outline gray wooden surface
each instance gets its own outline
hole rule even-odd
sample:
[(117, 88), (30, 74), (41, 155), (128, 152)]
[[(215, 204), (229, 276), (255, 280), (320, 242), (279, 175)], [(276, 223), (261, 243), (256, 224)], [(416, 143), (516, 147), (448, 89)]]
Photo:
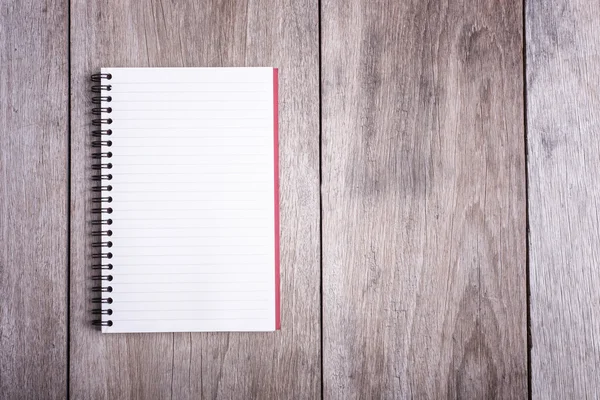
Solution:
[[(71, 356), (70, 383), (72, 398), (111, 399), (158, 399), (237, 398), (242, 399), (315, 398), (320, 396), (320, 290), (319, 147), (318, 10), (316, 2), (290, 0), (276, 4), (270, 1), (178, 2), (125, 1), (119, 2), (73, 0), (71, 9), (72, 67), (72, 138), (73, 160), (72, 170), (71, 315)], [(99, 71), (100, 66), (274, 66), (279, 68), (280, 84), (280, 165), (282, 330), (276, 333), (150, 334), (104, 335), (90, 327), (89, 300), (89, 226), (90, 214), (89, 191), (90, 74)]]
[(525, 398), (527, 391), (526, 252), (526, 218), (522, 58), (522, 15), (519, 1), (439, 4), (433, 2), (353, 1), (349, 7), (337, 0), (324, 0), (322, 13), (323, 201), (323, 268), (324, 388), (325, 398)]
[(68, 202), (68, 75), (67, 6), (64, 2), (48, 3), (29, 0), (20, 2), (0, 1), (0, 398), (9, 400), (22, 398), (57, 399), (66, 397), (67, 349), (67, 270), (68, 238), (67, 234)]
[[(476, 398), (600, 398), (599, 247), (600, 179), (597, 172), (600, 97), (599, 86), (598, 7), (588, 2), (529, 0), (524, 17), (522, 1), (445, 2), (340, 0), (150, 1), (44, 1), (0, 2), (0, 399), (97, 399)], [(279, 66), (282, 281), (282, 331), (272, 334), (151, 334), (103, 335), (90, 327), (90, 75), (103, 66), (247, 66)], [(529, 261), (531, 350), (527, 348), (527, 266)], [(529, 253), (527, 249), (527, 206), (529, 215)]]
[(535, 399), (595, 399), (600, 398), (600, 218), (600, 190), (599, 157), (600, 151), (600, 41), (600, 5), (582, 0), (553, 2), (533, 0), (527, 6), (527, 26), (528, 148), (530, 237), (531, 328), (532, 338), (532, 394)]

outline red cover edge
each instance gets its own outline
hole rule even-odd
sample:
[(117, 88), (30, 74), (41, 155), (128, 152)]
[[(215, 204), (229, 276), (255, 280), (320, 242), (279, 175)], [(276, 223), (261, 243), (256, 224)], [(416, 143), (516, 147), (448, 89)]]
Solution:
[(280, 234), (279, 207), (279, 160), (278, 137), (278, 69), (274, 67), (273, 73), (274, 123), (274, 191), (275, 213), (274, 217), (275, 225), (275, 301), (275, 318), (276, 330), (281, 330), (280, 311), (280, 242), (279, 238)]

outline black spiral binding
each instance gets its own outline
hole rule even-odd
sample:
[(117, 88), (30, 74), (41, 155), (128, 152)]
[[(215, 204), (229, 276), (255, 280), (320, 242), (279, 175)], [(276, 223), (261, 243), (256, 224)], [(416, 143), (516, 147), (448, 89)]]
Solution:
[(112, 186), (103, 183), (112, 180), (112, 174), (110, 174), (113, 164), (108, 160), (112, 158), (112, 152), (102, 151), (103, 147), (111, 148), (112, 144), (110, 137), (113, 133), (111, 129), (102, 129), (104, 125), (110, 125), (114, 121), (110, 118), (102, 118), (102, 114), (109, 114), (113, 111), (111, 107), (107, 107), (102, 104), (112, 102), (112, 97), (104, 94), (111, 91), (112, 85), (105, 83), (112, 79), (112, 74), (92, 74), (91, 82), (100, 83), (91, 87), (92, 92), (101, 94), (92, 98), (92, 103), (101, 106), (92, 108), (92, 114), (101, 117), (92, 119), (92, 125), (99, 128), (92, 131), (92, 147), (99, 150), (92, 152), (92, 166), (93, 174), (91, 179), (94, 183), (92, 187), (93, 196), (92, 201), (92, 214), (100, 214), (100, 219), (92, 221), (92, 254), (94, 275), (92, 277), (94, 284), (92, 291), (100, 296), (92, 299), (92, 303), (98, 305), (99, 309), (95, 309), (91, 312), (100, 318), (93, 321), (93, 325), (100, 326), (113, 326), (113, 320), (103, 318), (107, 315), (111, 316), (113, 312), (110, 308), (104, 309), (102, 304), (112, 304), (114, 300), (110, 297), (106, 297), (105, 293), (110, 293), (113, 289), (111, 285), (105, 286), (104, 282), (110, 282), (114, 279), (110, 272), (113, 268), (113, 264), (109, 261), (113, 255), (109, 249), (114, 245), (110, 239), (112, 232), (108, 227), (114, 222), (107, 216), (113, 212), (112, 207), (103, 207), (102, 203), (111, 203), (114, 199), (104, 193), (112, 191)]

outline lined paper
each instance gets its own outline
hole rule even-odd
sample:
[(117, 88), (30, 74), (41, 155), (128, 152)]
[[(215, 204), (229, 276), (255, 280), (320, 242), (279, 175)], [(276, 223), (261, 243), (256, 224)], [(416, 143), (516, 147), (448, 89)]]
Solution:
[(104, 152), (111, 151), (112, 179), (101, 182), (113, 188), (102, 197), (112, 197), (112, 202), (102, 204), (103, 208), (111, 208), (113, 213), (102, 216), (113, 221), (110, 226), (112, 247), (102, 249), (111, 252), (112, 281), (102, 283), (113, 292), (103, 294), (113, 303), (102, 306), (113, 313), (103, 319), (113, 321), (113, 325), (102, 329), (107, 332), (268, 331), (276, 329), (278, 307), (276, 247), (276, 169), (275, 82), (273, 68), (102, 68), (102, 74), (112, 74), (110, 93), (112, 102), (102, 103), (102, 107), (111, 107), (112, 111), (101, 116), (114, 121), (101, 127), (112, 130), (110, 147), (102, 147)]

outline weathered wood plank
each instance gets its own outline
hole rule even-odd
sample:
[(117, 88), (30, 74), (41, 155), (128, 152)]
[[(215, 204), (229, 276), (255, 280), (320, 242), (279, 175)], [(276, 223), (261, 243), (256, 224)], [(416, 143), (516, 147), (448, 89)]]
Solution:
[(522, 9), (519, 1), (466, 2), (323, 0), (322, 21), (323, 192), (324, 386), (325, 398), (523, 398), (527, 396), (526, 278), (526, 218), (523, 96)]
[[(316, 1), (226, 1), (222, 2), (170, 1), (89, 2), (72, 0), (72, 9), (73, 165), (72, 172), (72, 295), (71, 392), (74, 398), (178, 398), (314, 398), (320, 395), (319, 202), (319, 173), (318, 10)], [(89, 132), (90, 128), (89, 75), (103, 66), (279, 66), (280, 88), (280, 140), (282, 296), (282, 330), (276, 333), (256, 334), (158, 334), (102, 335), (89, 326), (89, 240), (87, 235), (89, 218)]]
[(532, 337), (532, 394), (535, 399), (600, 398), (600, 322), (598, 315), (600, 308), (600, 222), (598, 216), (600, 205), (600, 178), (599, 174), (600, 132), (600, 38), (599, 4), (580, 0), (551, 2), (540, 0), (527, 1), (526, 21), (527, 37), (527, 97), (530, 236), (531, 329)]
[(68, 84), (67, 1), (48, 2), (26, 1), (4, 1), (0, 3), (0, 397), (4, 399), (36, 398), (53, 399), (65, 398), (67, 390), (67, 250), (68, 142)]

